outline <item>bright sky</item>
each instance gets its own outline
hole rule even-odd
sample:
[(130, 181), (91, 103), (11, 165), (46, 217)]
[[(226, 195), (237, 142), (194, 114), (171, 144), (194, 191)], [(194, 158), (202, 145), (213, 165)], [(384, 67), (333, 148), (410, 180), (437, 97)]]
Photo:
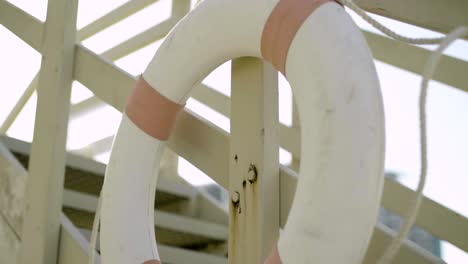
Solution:
[[(468, 217), (468, 161), (468, 122), (464, 122), (468, 114), (468, 93), (456, 89), (433, 81), (430, 85), (428, 100), (428, 131), (429, 167), (428, 180), (424, 195)], [(414, 188), (418, 181), (420, 165), (419, 158), (418, 101), (420, 80), (418, 76), (386, 64), (376, 61), (384, 98), (386, 121), (386, 170), (399, 173), (401, 182), (406, 185)], [(0, 70), (1, 74), (0, 125), (39, 69), (41, 56), (6, 29), (0, 25)], [(98, 53), (102, 52), (169, 17), (171, 1), (162, 0), (89, 39), (83, 42), (85, 46)], [(70, 121), (67, 148), (73, 150), (113, 134), (116, 130), (121, 114), (109, 106), (102, 106)], [(126, 0), (79, 0), (78, 30), (114, 8), (126, 2)], [(142, 72), (161, 42), (157, 42), (117, 61), (116, 65), (135, 75)], [(8, 135), (31, 142), (36, 98), (35, 94), (9, 131)], [(230, 63), (226, 63), (209, 75), (204, 82), (224, 94), (230, 95)], [(188, 107), (201, 114), (224, 130), (229, 131), (229, 119), (194, 100), (189, 100)], [(280, 121), (285, 124), (291, 124), (291, 92), (286, 80), (280, 78)], [(8, 0), (39, 19), (45, 21), (47, 0)], [(379, 20), (405, 35), (426, 37), (438, 34), (385, 18), (378, 17)], [(443, 252), (445, 260), (450, 263), (468, 263), (468, 255), (447, 243), (443, 243)], [(206, 177), (187, 162), (181, 159), (179, 171), (191, 181), (199, 184), (207, 181)], [(458, 41), (445, 53), (468, 61), (468, 41)], [(72, 103), (76, 103), (90, 97), (91, 93), (76, 81), (73, 86)], [(363, 28), (376, 32), (375, 30), (352, 14), (356, 22)], [(291, 156), (285, 151), (281, 151), (281, 161), (286, 164)], [(108, 157), (108, 152), (94, 158), (105, 162)]]

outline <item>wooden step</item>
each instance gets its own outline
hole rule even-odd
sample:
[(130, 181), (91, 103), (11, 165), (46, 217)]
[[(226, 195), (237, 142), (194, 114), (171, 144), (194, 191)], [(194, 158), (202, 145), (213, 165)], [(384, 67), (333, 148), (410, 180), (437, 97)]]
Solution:
[[(67, 153), (67, 164), (65, 174), (65, 189), (76, 191), (93, 195), (98, 195), (102, 187), (106, 166), (105, 164), (71, 153)], [(181, 201), (187, 201), (193, 198), (197, 195), (197, 189), (182, 182), (177, 182), (168, 180), (169, 176), (166, 171), (160, 171), (160, 175), (158, 182), (156, 196), (156, 206), (162, 206)], [(7, 146), (25, 168), (28, 168), (29, 155), (31, 146), (30, 143), (4, 136), (0, 136), (0, 140)]]
[[(179, 215), (158, 210), (155, 210), (155, 225), (156, 235), (158, 242), (167, 245), (195, 249), (204, 248), (211, 244), (224, 243), (228, 237), (228, 231), (226, 226)], [(98, 198), (88, 194), (67, 190), (64, 192), (64, 204), (63, 211), (78, 228), (91, 230), (93, 222), (95, 210), (97, 206)]]
[[(62, 231), (59, 236), (61, 236), (59, 248), (59, 264), (80, 264), (87, 263), (90, 250), (89, 247), (89, 239), (76, 228), (67, 216), (62, 215), (61, 220)], [(184, 264), (188, 263), (197, 264), (227, 264), (227, 258), (196, 251), (159, 244), (158, 249), (161, 258), (165, 264)], [(101, 264), (99, 254), (97, 254), (96, 264)]]

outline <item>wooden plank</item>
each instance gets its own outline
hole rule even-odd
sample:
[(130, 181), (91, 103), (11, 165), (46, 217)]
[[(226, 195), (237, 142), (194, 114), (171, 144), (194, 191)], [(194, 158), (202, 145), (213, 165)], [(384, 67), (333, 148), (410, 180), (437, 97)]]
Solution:
[[(468, 252), (468, 219), (464, 216), (426, 197), (425, 197), (421, 205), (420, 212), (416, 220), (416, 224), (420, 227), (429, 231), (437, 237), (441, 239), (449, 241), (450, 243), (467, 252)], [(387, 209), (399, 215), (406, 215), (410, 208), (410, 204), (408, 201), (414, 200), (414, 191), (406, 187), (391, 179), (386, 179), (385, 183), (385, 187), (382, 200), (382, 206)]]
[(180, 116), (172, 135), (168, 142), (168, 147), (170, 148), (180, 156), (184, 158), (211, 177), (216, 182), (222, 186), (227, 187), (228, 181), (229, 143), (229, 138), (226, 132), (220, 129), (189, 110), (186, 108)]
[(108, 27), (128, 17), (150, 5), (154, 3), (159, 0), (131, 0), (114, 9), (108, 13), (79, 30), (77, 38), (81, 40), (86, 39)]
[[(426, 250), (420, 247), (416, 244), (408, 240), (406, 240), (396, 256), (393, 263), (400, 263), (423, 264), (441, 264), (445, 262), (432, 254)], [(375, 264), (380, 257), (384, 252), (390, 244), (391, 240), (397, 233), (382, 224), (377, 224), (370, 242), (363, 264)]]
[[(90, 253), (89, 242), (62, 212), (60, 217), (61, 225), (60, 240), (58, 258), (58, 264), (79, 264), (88, 263)], [(96, 264), (100, 264), (100, 258), (99, 254), (96, 254)]]
[(102, 53), (102, 56), (108, 59), (113, 61), (128, 55), (133, 52), (161, 39), (166, 36), (169, 31), (173, 28), (178, 21), (178, 19), (170, 18), (148, 29), (125, 41), (121, 43)]
[(23, 214), (25, 188), (27, 176), (27, 172), (3, 144), (0, 139), (0, 263), (16, 263), (17, 255), (20, 245), (20, 238)]
[[(155, 220), (155, 227), (174, 230), (186, 233), (221, 241), (226, 240), (228, 236), (227, 227), (224, 225), (208, 222), (189, 217), (181, 216), (159, 210), (155, 210), (154, 214)], [(63, 204), (64, 206), (78, 209), (94, 213), (97, 207), (98, 197), (83, 193), (67, 190), (65, 190)]]
[(0, 213), (11, 228), (14, 233), (19, 234), (20, 235), (23, 221), (23, 210), (25, 202), (25, 190), (27, 179), (27, 172), (0, 140)]
[(247, 57), (233, 60), (232, 64), (231, 85), (231, 136), (230, 145), (229, 188), (232, 198), (229, 215), (229, 263), (235, 264), (242, 263), (262, 263), (268, 255), (276, 242), (279, 234), (279, 179), (278, 175), (279, 167), (278, 144), (279, 140), (278, 113), (278, 83), (277, 72), (270, 64), (255, 58)]
[(57, 255), (60, 225), (60, 217), (64, 175), (67, 131), (71, 89), (76, 31), (77, 0), (62, 1), (58, 0), (49, 0), (48, 5), (47, 19), (45, 24), (42, 50), (43, 58), (39, 77), (38, 94), (35, 123), (34, 138), (32, 147), (29, 172), (31, 176), (28, 180), (26, 206), (22, 235), (22, 245), (19, 257), (19, 263), (57, 263)]
[(468, 26), (468, 17), (466, 13), (468, 9), (468, 1), (464, 0), (446, 0), (442, 1), (438, 0), (353, 0), (362, 8), (370, 12), (387, 17), (411, 24), (444, 33), (446, 33), (458, 26)]
[(201, 264), (226, 264), (227, 262), (226, 258), (209, 254), (196, 252), (194, 251), (178, 248), (171, 247), (163, 245), (158, 245), (158, 250), (160, 254), (161, 258), (165, 263), (184, 264), (188, 263)]
[[(171, 195), (177, 196), (181, 199), (193, 199), (197, 194), (197, 190), (193, 187), (183, 182), (176, 182), (166, 179), (173, 176), (164, 176), (168, 173), (163, 169), (161, 176), (158, 180), (157, 190), (173, 194)], [(69, 152), (66, 155), (66, 165), (68, 167), (95, 174), (96, 175), (104, 177), (106, 168), (106, 164)], [(30, 155), (31, 144), (26, 142), (5, 136), (0, 136), (0, 142), (2, 142), (12, 151), (26, 155)], [(14, 158), (10, 153), (12, 162), (21, 166)], [(20, 167), (18, 171), (25, 174), (28, 173), (21, 167)], [(2, 165), (1, 160), (2, 157), (1, 146), (0, 144), (0, 166)], [(9, 172), (12, 172), (13, 165), (9, 165)], [(20, 188), (12, 186), (13, 189)], [(15, 174), (16, 177), (21, 174)], [(3, 189), (1, 186), (0, 191)], [(17, 178), (15, 181), (19, 181)], [(9, 201), (7, 198), (5, 201)], [(22, 206), (18, 207), (22, 209)], [(1, 206), (1, 199), (0, 204)]]
[(229, 118), (230, 118), (231, 105), (230, 101), (230, 97), (223, 94), (211, 87), (202, 83), (195, 87), (191, 96), (194, 99), (202, 103), (216, 111), (221, 114)]
[[(428, 57), (429, 51), (418, 47), (405, 44), (377, 35), (377, 34), (364, 31), (364, 33), (374, 54), (377, 59), (415, 73), (420, 74), (426, 58)], [(7, 28), (35, 49), (40, 52), (43, 27), (41, 22), (27, 13), (10, 3), (4, 0), (0, 0), (0, 22)], [(467, 10), (468, 2), (464, 0), (446, 0), (453, 2), (451, 5), (435, 0), (411, 0), (412, 5), (418, 6), (418, 8), (407, 8), (407, 0), (389, 1), (363, 0), (358, 0), (357, 3), (369, 10), (378, 14), (396, 9), (393, 5), (397, 6), (403, 4), (405, 12), (420, 12), (419, 3), (429, 2), (435, 6), (441, 5), (443, 9), (433, 8), (433, 12), (439, 12), (439, 10), (452, 9), (456, 10), (455, 14), (461, 13), (467, 26), (468, 15), (467, 17), (462, 10)], [(464, 81), (462, 73), (467, 72), (468, 62), (448, 56), (443, 56), (435, 74), (434, 79), (460, 89), (464, 91), (468, 91), (468, 84)], [(423, 17), (426, 19), (441, 19), (439, 15)], [(388, 5), (392, 5), (391, 9), (384, 9)]]
[(41, 53), (43, 29), (44, 28), (43, 23), (31, 15), (12, 4), (5, 0), (0, 0), (0, 23), (36, 50)]
[[(61, 243), (60, 244), (59, 264), (82, 264), (88, 262), (89, 252), (89, 243), (76, 227), (70, 222), (66, 216), (62, 215)], [(162, 245), (158, 245), (158, 249), (161, 257), (166, 263), (182, 264), (186, 263), (203, 264), (223, 264), (227, 263), (226, 258), (184, 249)], [(96, 262), (97, 264), (101, 263), (99, 255), (97, 253)]]
[(178, 21), (179, 20), (189, 12), (191, 8), (191, 0), (172, 0), (171, 17), (177, 20)]
[[(119, 44), (100, 54), (101, 57), (111, 61), (115, 61), (119, 59), (162, 38), (168, 33), (177, 22), (179, 20), (172, 18), (167, 20)], [(85, 112), (91, 111), (95, 108), (103, 105), (103, 102), (94, 96), (86, 100), (77, 104), (71, 106), (70, 119), (73, 119)]]
[(0, 263), (16, 263), (17, 253), (19, 249), (20, 245), (19, 238), (0, 211)]
[(128, 73), (117, 67), (110, 61), (99, 56), (90, 50), (78, 43), (75, 50), (75, 64), (73, 78), (90, 89), (98, 97), (115, 108), (120, 111), (124, 110), (125, 103), (135, 84), (136, 79)]
[[(191, 161), (191, 163), (212, 177), (216, 182), (227, 188), (227, 172), (229, 151), (228, 138), (226, 133), (190, 111), (186, 109), (181, 115), (177, 124), (175, 130), (167, 145), (179, 155)], [(97, 97), (106, 102), (118, 110), (122, 111), (128, 96), (135, 85), (136, 78), (121, 70), (114, 66), (110, 62), (99, 57), (89, 50), (80, 45), (77, 45), (76, 53), (75, 78), (94, 92)]]
[(36, 75), (16, 103), (6, 118), (1, 125), (0, 130), (0, 134), (6, 134), (6, 133), (16, 119), (19, 114), (31, 97), (35, 91), (37, 86), (38, 80), (38, 75)]
[[(231, 103), (229, 97), (223, 94), (204, 84), (201, 84), (195, 88), (192, 97), (193, 98), (225, 116), (230, 118), (230, 109)], [(299, 157), (300, 155), (300, 136), (299, 127), (288, 127), (280, 123), (279, 133), (280, 141), (280, 146), (292, 153), (294, 156)]]
[[(376, 59), (403, 69), (419, 75), (423, 72), (424, 66), (431, 53), (431, 51), (422, 48), (397, 41), (388, 38), (377, 34), (366, 31), (363, 32), (371, 48), (374, 58)], [(468, 71), (468, 62), (463, 60), (445, 55), (443, 55), (440, 60), (432, 79), (441, 82), (463, 91), (468, 92), (468, 82), (466, 79), (466, 74)]]
[(100, 99), (94, 96), (90, 97), (77, 103), (71, 105), (70, 110), (70, 117), (69, 115), (70, 122), (79, 118), (83, 115), (84, 115), (95, 110), (104, 105), (105, 105)]

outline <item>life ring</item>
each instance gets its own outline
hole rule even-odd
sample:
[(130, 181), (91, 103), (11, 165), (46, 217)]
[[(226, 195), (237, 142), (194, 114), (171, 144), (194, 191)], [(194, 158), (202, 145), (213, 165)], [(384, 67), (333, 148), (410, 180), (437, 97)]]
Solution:
[(301, 120), (302, 159), (296, 192), (287, 223), (277, 244), (282, 263), (338, 263), (354, 264), (361, 263), (376, 221), (383, 185), (384, 129), (383, 107), (376, 70), (367, 44), (360, 31), (339, 3), (327, 0), (205, 0), (179, 22), (164, 41), (140, 79), (129, 100), (114, 142), (103, 191), (101, 231), (101, 251), (103, 264), (132, 263), (160, 263), (154, 235), (153, 205), (160, 159), (164, 146), (179, 113), (190, 95), (191, 89), (220, 64), (232, 58), (251, 56), (266, 59), (285, 75), (292, 87)]

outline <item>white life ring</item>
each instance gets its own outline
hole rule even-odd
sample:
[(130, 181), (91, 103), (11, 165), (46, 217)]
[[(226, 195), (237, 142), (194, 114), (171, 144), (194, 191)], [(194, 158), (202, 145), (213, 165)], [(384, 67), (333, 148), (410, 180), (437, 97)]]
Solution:
[(283, 263), (313, 263), (354, 264), (361, 263), (376, 221), (383, 186), (384, 124), (382, 100), (378, 80), (370, 51), (359, 29), (338, 3), (327, 0), (205, 0), (177, 24), (161, 46), (140, 79), (128, 103), (115, 139), (104, 185), (102, 207), (101, 250), (103, 264), (160, 263), (154, 235), (153, 204), (161, 154), (177, 115), (190, 95), (191, 89), (216, 67), (227, 60), (243, 56), (252, 56), (268, 60), (285, 75), (292, 87), (299, 113), (302, 139), (300, 175), (293, 204), (286, 224), (278, 242), (279, 255)]

